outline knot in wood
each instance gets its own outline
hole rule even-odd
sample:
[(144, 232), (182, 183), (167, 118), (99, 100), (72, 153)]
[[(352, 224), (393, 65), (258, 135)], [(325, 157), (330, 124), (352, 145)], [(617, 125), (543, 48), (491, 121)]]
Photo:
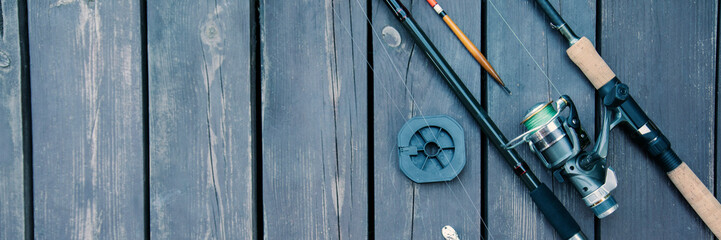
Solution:
[(10, 66), (11, 62), (11, 60), (8, 54), (4, 51), (0, 50), (0, 67), (5, 68)]
[(204, 44), (205, 44), (212, 47), (218, 47), (218, 45), (221, 41), (222, 40), (221, 31), (214, 21), (208, 21), (208, 22), (204, 24), (201, 28), (201, 33), (200, 31), (201, 38)]
[(217, 34), (217, 29), (213, 26), (211, 26), (206, 29), (206, 36), (211, 39), (212, 39), (213, 37), (214, 39)]

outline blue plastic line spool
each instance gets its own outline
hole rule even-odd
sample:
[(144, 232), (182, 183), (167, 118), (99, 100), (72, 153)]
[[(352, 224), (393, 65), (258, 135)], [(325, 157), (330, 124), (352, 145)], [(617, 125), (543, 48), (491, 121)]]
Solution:
[(399, 162), (400, 168), (405, 175), (413, 181), (417, 183), (423, 183), (449, 181), (453, 179), (458, 175), (465, 165), (466, 161), (465, 152), (464, 133), (460, 124), (448, 116), (444, 115), (437, 116), (415, 117), (405, 123), (398, 134)]

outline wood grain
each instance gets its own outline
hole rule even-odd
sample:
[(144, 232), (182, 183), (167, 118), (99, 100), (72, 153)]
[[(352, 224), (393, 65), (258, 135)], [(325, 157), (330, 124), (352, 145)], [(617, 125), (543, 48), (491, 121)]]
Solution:
[(148, 1), (148, 43), (150, 122), (150, 196), (151, 238), (158, 239), (206, 238), (221, 239), (253, 239), (257, 236), (255, 212), (256, 203), (254, 198), (255, 164), (253, 130), (252, 80), (250, 72), (254, 66), (251, 60), (251, 7), (249, 2), (219, 1)]
[[(465, 239), (479, 239), (484, 229), (481, 219), (481, 142), (480, 129), (471, 116), (460, 103), (427, 57), (414, 43), (412, 39), (383, 1), (374, 1), (373, 27), (380, 37), (373, 36), (374, 90), (374, 143), (375, 237), (379, 239), (437, 239), (442, 237), (440, 230), (446, 225), (451, 225)], [(397, 140), (399, 130), (406, 121), (415, 116), (428, 116), (441, 114), (448, 115), (458, 121), (464, 129), (466, 149), (466, 165), (457, 178), (448, 182), (421, 184), (415, 184), (399, 170)], [(428, 36), (476, 96), (481, 98), (481, 68), (452, 32), (428, 5), (425, 1), (403, 1)], [(481, 15), (481, 2), (464, 0), (442, 2), (445, 10), (454, 16), (455, 20), (471, 40), (480, 43), (481, 27), (477, 22)]]
[(363, 239), (369, 237), (368, 219), (372, 217), (368, 215), (368, 179), (372, 176), (368, 172), (368, 94), (367, 36), (367, 26), (366, 15), (368, 11), (366, 1), (349, 0), (345, 1), (333, 1), (334, 16), (333, 14), (333, 45), (335, 53), (335, 81), (331, 86), (336, 97), (335, 110), (336, 147), (338, 168), (336, 188), (338, 188), (338, 200), (340, 239)]
[[(601, 11), (602, 23), (601, 55), (622, 81), (630, 86), (630, 93), (671, 142), (674, 149), (706, 186), (714, 185), (714, 111), (714, 96), (716, 48), (717, 1), (700, 1), (692, 4), (673, 1), (658, 1), (650, 2), (634, 1), (622, 2), (604, 1)], [(615, 239), (631, 236), (640, 239), (712, 239), (711, 233), (653, 160), (648, 157), (640, 147), (628, 138), (629, 134), (617, 130), (611, 136), (609, 148), (610, 163), (618, 169), (619, 186), (615, 194), (620, 207), (616, 213), (601, 221), (600, 229), (604, 238)]]
[(25, 239), (25, 221), (24, 176), (24, 160), (29, 156), (24, 156), (23, 120), (23, 113), (24, 107), (22, 103), (23, 87), (22, 64), (25, 59), (21, 59), (20, 46), (20, 30), (18, 20), (18, 1), (1, 1), (0, 6), (0, 18), (3, 24), (0, 41), (0, 151), (3, 155), (0, 159), (0, 226), (0, 239)]
[(280, 239), (290, 237), (294, 239), (346, 239), (367, 238), (368, 230), (367, 177), (367, 79), (365, 71), (367, 65), (361, 56), (366, 55), (365, 0), (359, 6), (358, 0), (334, 1), (261, 1), (262, 77), (261, 81), (262, 123), (262, 183), (264, 239)]
[(32, 117), (35, 239), (142, 239), (144, 235), (144, 206), (143, 142), (140, 2), (127, 0), (107, 1), (68, 0), (64, 1), (28, 1)]

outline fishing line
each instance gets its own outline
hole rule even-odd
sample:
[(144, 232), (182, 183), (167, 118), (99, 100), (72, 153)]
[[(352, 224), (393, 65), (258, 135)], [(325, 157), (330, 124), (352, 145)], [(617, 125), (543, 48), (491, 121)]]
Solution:
[(537, 67), (541, 72), (559, 96), (563, 95), (561, 93), (543, 69), (530, 52), (522, 41), (511, 27), (503, 15), (497, 8), (495, 4), (494, 4), (492, 0), (488, 0), (488, 1), (504, 23), (505, 25), (511, 32), (515, 38), (520, 44), (529, 57), (530, 57)]
[[(390, 64), (398, 76), (398, 80), (402, 83), (411, 100), (411, 104), (417, 108), (419, 114), (426, 124), (426, 125), (430, 125), (426, 119), (419, 104), (415, 101), (412, 92), (403, 79), (404, 79), (401, 74), (385, 46), (382, 46), (386, 56), (390, 60)], [(375, 70), (368, 60), (366, 56), (362, 54), (363, 50), (356, 44), (352, 35), (339, 15), (335, 10), (335, 5), (332, 6), (332, 11), (335, 17), (337, 17), (343, 29), (351, 38), (351, 42), (358, 50), (375, 76)], [(483, 226), (488, 230), (489, 238), (493, 239), (490, 229), (483, 219), (479, 210), (473, 202), (468, 191), (460, 178), (457, 178), (463, 190), (471, 203)], [(378, 34), (376, 29), (372, 25), (372, 23), (367, 15), (364, 11), (361, 11), (363, 14), (374, 35), (381, 44), (383, 41)], [(392, 103), (403, 119), (408, 120), (396, 103), (392, 101)], [(394, 99), (384, 84), (381, 84), (384, 91), (389, 97), (390, 99)], [(433, 139), (438, 141), (436, 134), (432, 132)], [(364, 9), (359, 1), (355, 1), (361, 9)], [(449, 182), (445, 182), (446, 186), (451, 190)], [(470, 219), (470, 217), (466, 212), (466, 217)], [(453, 194), (457, 201), (460, 200)], [(451, 168), (456, 171), (452, 165)], [(444, 150), (441, 149), (439, 153), (440, 153)]]

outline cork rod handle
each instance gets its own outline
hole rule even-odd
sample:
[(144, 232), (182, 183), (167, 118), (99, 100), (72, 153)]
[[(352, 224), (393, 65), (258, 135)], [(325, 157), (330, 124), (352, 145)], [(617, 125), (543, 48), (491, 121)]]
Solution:
[(615, 74), (601, 57), (589, 39), (584, 37), (567, 49), (567, 54), (570, 58), (582, 71), (596, 89), (599, 89), (609, 81), (616, 77)]
[(667, 173), (670, 179), (688, 202), (717, 238), (721, 238), (721, 205), (718, 201), (687, 165), (686, 163), (683, 163), (675, 169)]
[[(717, 238), (721, 238), (721, 204), (699, 179), (687, 165), (683, 163), (676, 168), (666, 173), (676, 187), (695, 211)], [(616, 77), (615, 74), (601, 57), (589, 39), (584, 37), (567, 49), (567, 53), (570, 58), (582, 71), (597, 90)]]

